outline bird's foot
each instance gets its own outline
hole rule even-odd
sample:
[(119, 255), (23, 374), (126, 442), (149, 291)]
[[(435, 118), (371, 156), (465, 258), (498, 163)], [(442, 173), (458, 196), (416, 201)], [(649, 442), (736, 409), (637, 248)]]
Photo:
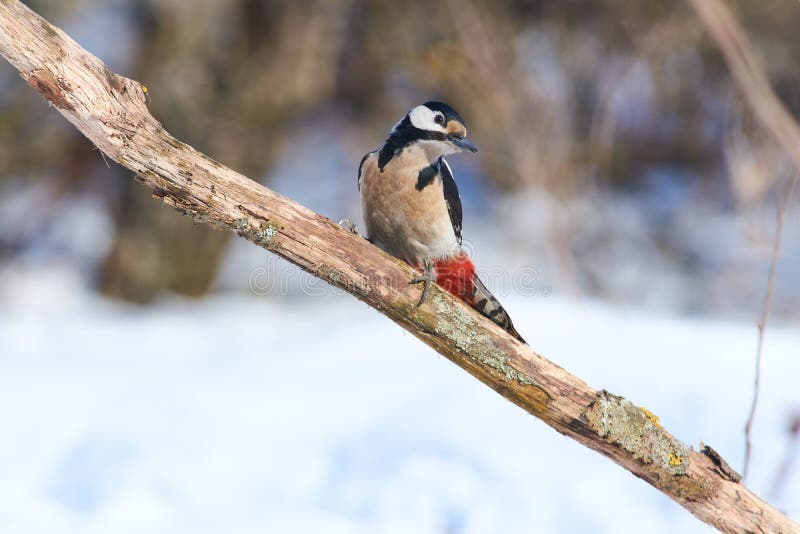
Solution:
[(353, 221), (348, 218), (340, 220), (338, 224), (343, 228), (353, 234), (359, 237), (363, 237), (363, 236), (355, 223), (351, 222)]
[(408, 284), (415, 284), (424, 283), (421, 297), (417, 305), (417, 307), (421, 306), (427, 299), (431, 291), (432, 283), (436, 281), (436, 275), (433, 263), (431, 259), (425, 258), (423, 262), (424, 271), (421, 275), (411, 280)]

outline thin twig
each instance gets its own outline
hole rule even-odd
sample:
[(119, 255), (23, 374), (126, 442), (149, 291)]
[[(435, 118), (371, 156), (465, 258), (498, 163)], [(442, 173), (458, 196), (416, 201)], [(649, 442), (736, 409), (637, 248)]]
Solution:
[(777, 198), (777, 220), (766, 290), (762, 307), (761, 315), (757, 326), (758, 332), (754, 389), (753, 397), (745, 428), (745, 453), (743, 473), (743, 478), (746, 479), (749, 471), (752, 449), (751, 431), (756, 412), (759, 397), (762, 366), (763, 344), (766, 326), (772, 307), (777, 266), (783, 227), (786, 212), (793, 198), (797, 183), (797, 174), (794, 175), (788, 186), (788, 190), (784, 198)]
[(103, 151), (96, 147), (97, 146), (93, 147), (93, 150), (97, 150), (99, 151), (104, 162), (106, 166), (106, 167), (110, 169), (110, 166)]
[[(723, 54), (734, 80), (761, 126), (772, 135), (774, 139), (794, 163), (796, 171), (788, 192), (786, 202), (786, 207), (800, 177), (800, 126), (775, 93), (751, 43), (731, 11), (722, 0), (687, 0), (716, 42)], [(761, 357), (764, 329), (771, 305), (774, 280), (776, 258), (782, 224), (779, 224), (773, 251), (773, 260), (770, 270), (770, 277), (759, 327), (759, 333), (756, 363), (755, 393), (745, 430), (745, 465), (743, 470), (745, 478), (748, 472), (750, 453), (750, 429), (756, 408), (760, 381)], [(782, 214), (778, 216), (782, 223)]]

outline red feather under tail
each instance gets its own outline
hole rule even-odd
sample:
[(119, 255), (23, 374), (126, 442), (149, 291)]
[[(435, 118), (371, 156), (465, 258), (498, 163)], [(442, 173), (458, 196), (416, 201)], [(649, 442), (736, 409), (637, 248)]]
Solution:
[(436, 283), (449, 292), (465, 301), (471, 305), (475, 303), (474, 298), (475, 294), (473, 281), (476, 277), (475, 272), (475, 267), (467, 255), (462, 254), (454, 257), (441, 260), (435, 260), (434, 264), (436, 275)]
[(519, 334), (514, 327), (510, 317), (506, 311), (476, 275), (475, 266), (466, 254), (461, 254), (445, 259), (434, 261), (437, 284), (452, 294), (462, 299), (482, 314), (487, 317), (507, 331), (513, 336), (524, 343), (526, 342)]

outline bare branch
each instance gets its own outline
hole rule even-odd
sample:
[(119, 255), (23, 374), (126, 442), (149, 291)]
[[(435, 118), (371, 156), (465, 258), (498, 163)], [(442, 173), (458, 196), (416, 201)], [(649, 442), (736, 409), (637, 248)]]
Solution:
[(800, 532), (800, 527), (735, 481), (736, 477), (720, 469), (720, 457), (694, 451), (667, 432), (652, 414), (623, 398), (589, 387), (586, 383), (532, 351), (460, 301), (435, 286), (427, 303), (417, 309), (418, 290), (406, 284), (415, 274), (411, 268), (308, 209), (236, 173), (170, 136), (148, 112), (141, 84), (115, 74), (61, 31), (15, 0), (0, 0), (0, 52), (28, 82), (109, 157), (134, 171), (156, 197), (199, 222), (231, 230), (364, 301), (514, 403), (563, 434), (608, 457), (664, 493), (704, 521), (726, 532)]
[(784, 198), (779, 200), (778, 219), (766, 292), (758, 327), (758, 335), (754, 394), (745, 428), (745, 447), (744, 478), (748, 474), (752, 449), (751, 430), (757, 407), (759, 393), (764, 332), (771, 308), (777, 260), (785, 212), (791, 202), (800, 174), (800, 127), (775, 93), (764, 70), (761, 66), (752, 45), (732, 13), (722, 0), (688, 0), (720, 48), (730, 69), (736, 83), (744, 95), (748, 104), (764, 129), (770, 132), (774, 139), (787, 153), (794, 163), (796, 171)]
[(797, 180), (793, 178), (784, 197), (779, 197), (777, 203), (777, 217), (775, 234), (766, 289), (760, 318), (757, 326), (758, 332), (756, 363), (753, 398), (745, 427), (745, 457), (743, 473), (743, 478), (746, 479), (749, 471), (752, 452), (752, 444), (751, 431), (756, 412), (760, 390), (760, 383), (762, 364), (763, 344), (766, 326), (771, 311), (777, 266), (783, 227), (786, 212), (791, 203), (794, 196)]

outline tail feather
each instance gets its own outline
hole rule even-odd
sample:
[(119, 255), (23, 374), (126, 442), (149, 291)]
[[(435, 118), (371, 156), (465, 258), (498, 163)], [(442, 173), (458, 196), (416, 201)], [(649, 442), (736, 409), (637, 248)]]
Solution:
[(435, 266), (438, 284), (449, 292), (465, 301), (482, 314), (490, 319), (521, 342), (526, 343), (514, 327), (510, 317), (507, 312), (476, 275), (475, 266), (465, 253), (454, 257), (436, 261)]

